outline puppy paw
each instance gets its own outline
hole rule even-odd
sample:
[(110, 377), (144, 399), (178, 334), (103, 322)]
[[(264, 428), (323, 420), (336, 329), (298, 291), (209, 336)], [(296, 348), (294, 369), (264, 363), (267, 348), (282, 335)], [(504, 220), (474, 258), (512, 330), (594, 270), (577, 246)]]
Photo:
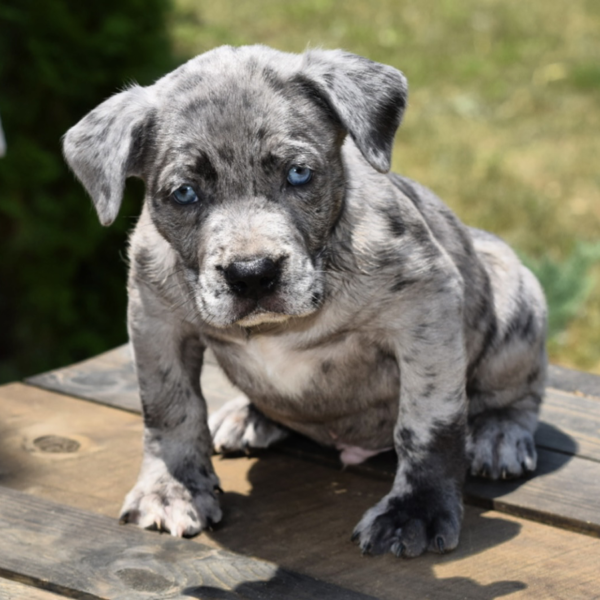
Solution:
[(373, 507), (367, 511), (356, 527), (352, 536), (352, 541), (357, 541), (362, 553), (379, 554), (391, 552), (400, 557), (415, 557), (428, 550), (433, 552), (444, 553), (453, 549), (458, 545), (462, 513), (462, 505), (460, 499), (445, 498), (442, 490), (434, 490), (421, 494), (417, 493), (400, 496), (389, 494)]
[(537, 455), (532, 434), (518, 423), (506, 417), (482, 414), (471, 423), (469, 438), (467, 444), (467, 452), (470, 462), (470, 471), (472, 475), (495, 479), (505, 479), (516, 478), (533, 472), (537, 464)]
[(216, 492), (219, 488), (217, 477), (213, 475), (190, 482), (187, 487), (167, 473), (151, 481), (142, 477), (126, 497), (121, 512), (120, 523), (136, 523), (139, 527), (169, 531), (174, 537), (186, 537), (195, 535), (221, 520), (222, 514)]
[(213, 446), (216, 452), (221, 453), (244, 451), (251, 447), (256, 448), (265, 448), (287, 436), (288, 432), (260, 413), (249, 401), (246, 397), (242, 396), (230, 401), (209, 417), (209, 426), (213, 441)]

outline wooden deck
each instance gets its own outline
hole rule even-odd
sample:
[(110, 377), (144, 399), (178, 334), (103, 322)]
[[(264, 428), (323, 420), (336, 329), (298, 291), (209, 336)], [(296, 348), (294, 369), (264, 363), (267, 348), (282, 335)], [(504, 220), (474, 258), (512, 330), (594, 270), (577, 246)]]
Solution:
[[(365, 557), (350, 540), (350, 532), (364, 511), (388, 491), (395, 461), (392, 454), (377, 457), (360, 467), (342, 470), (336, 456), (298, 437), (274, 449), (245, 457), (214, 460), (223, 490), (224, 519), (217, 529), (187, 541), (118, 524), (116, 518), (124, 495), (135, 482), (140, 461), (142, 428), (136, 384), (127, 350), (122, 348), (77, 365), (0, 388), (0, 599), (48, 600), (67, 597), (85, 600), (194, 598), (208, 600), (261, 599), (476, 599), (513, 598), (600, 599), (600, 378), (553, 367), (537, 439), (541, 461), (536, 476), (526, 481), (493, 484), (469, 480), (465, 492), (466, 510), (459, 549), (445, 556), (427, 555), (411, 561), (391, 556)], [(210, 360), (203, 375), (203, 387), (213, 410), (236, 393)]]

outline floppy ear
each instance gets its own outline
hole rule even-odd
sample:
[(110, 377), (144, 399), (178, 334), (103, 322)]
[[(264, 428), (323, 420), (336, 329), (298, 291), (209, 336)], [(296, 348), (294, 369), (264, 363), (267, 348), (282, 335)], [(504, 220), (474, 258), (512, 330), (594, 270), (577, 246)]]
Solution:
[(304, 55), (302, 74), (315, 84), (317, 93), (325, 100), (347, 130), (366, 160), (376, 169), (381, 172), (387, 172), (390, 168), (394, 136), (400, 124), (407, 100), (407, 81), (403, 74), (396, 69), (341, 50), (312, 50)]
[(150, 92), (145, 88), (136, 86), (113, 96), (98, 106), (67, 132), (63, 139), (63, 150), (66, 161), (92, 198), (101, 223), (106, 226), (114, 222), (120, 207), (126, 178), (131, 175), (139, 175), (141, 150), (144, 129), (153, 112)]

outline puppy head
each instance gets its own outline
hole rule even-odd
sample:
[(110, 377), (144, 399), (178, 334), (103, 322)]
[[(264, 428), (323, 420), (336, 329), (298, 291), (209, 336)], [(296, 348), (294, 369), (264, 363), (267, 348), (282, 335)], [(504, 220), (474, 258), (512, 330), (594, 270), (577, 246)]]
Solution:
[(319, 307), (324, 293), (320, 256), (343, 205), (347, 177), (340, 149), (348, 133), (368, 163), (381, 172), (389, 170), (393, 140), (406, 103), (406, 81), (399, 71), (341, 51), (312, 51), (296, 56), (258, 46), (235, 49), (225, 46), (197, 57), (149, 87), (133, 87), (110, 98), (76, 124), (64, 137), (64, 152), (68, 163), (91, 195), (102, 223), (108, 226), (117, 216), (126, 177), (134, 175), (146, 181), (146, 204), (156, 228), (178, 254), (185, 267), (194, 300), (204, 321), (223, 328), (234, 323), (247, 326), (311, 314)]

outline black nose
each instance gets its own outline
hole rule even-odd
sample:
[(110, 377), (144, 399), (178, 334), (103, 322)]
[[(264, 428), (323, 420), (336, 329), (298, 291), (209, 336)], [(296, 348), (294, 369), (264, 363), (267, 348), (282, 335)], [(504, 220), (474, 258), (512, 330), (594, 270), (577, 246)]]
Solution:
[(240, 261), (232, 262), (224, 271), (225, 278), (230, 288), (238, 297), (245, 298), (252, 298), (257, 300), (273, 292), (278, 282), (281, 270), (279, 262), (275, 262), (269, 258), (263, 258), (247, 261)]

